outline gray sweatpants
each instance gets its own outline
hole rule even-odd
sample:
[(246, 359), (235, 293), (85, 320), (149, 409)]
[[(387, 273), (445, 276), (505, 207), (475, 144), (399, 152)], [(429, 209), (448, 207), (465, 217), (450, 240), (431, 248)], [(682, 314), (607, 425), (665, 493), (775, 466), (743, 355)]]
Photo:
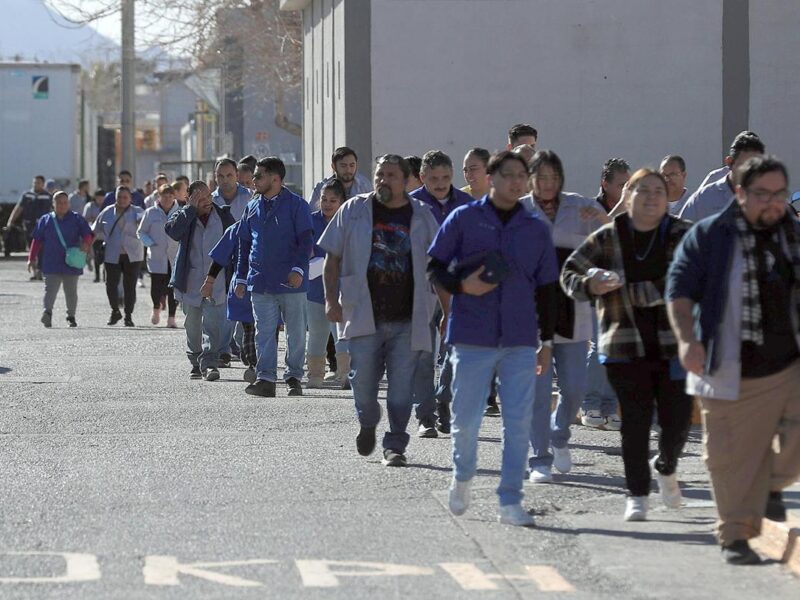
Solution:
[(78, 275), (54, 274), (45, 274), (44, 279), (45, 283), (44, 310), (50, 313), (52, 313), (55, 302), (59, 289), (63, 285), (66, 302), (68, 317), (74, 317), (76, 310), (78, 298), (77, 293)]

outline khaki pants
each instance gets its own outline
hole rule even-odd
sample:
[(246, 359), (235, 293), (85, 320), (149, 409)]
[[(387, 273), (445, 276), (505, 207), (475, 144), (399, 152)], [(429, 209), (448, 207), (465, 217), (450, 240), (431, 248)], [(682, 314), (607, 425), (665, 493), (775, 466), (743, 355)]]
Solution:
[(718, 511), (717, 536), (720, 543), (726, 545), (736, 540), (753, 538), (759, 536), (769, 491), (781, 491), (800, 478), (800, 359), (777, 374), (761, 378), (742, 379), (739, 399), (735, 401), (722, 400), (700, 397), (704, 429), (705, 462), (710, 472), (714, 497)]

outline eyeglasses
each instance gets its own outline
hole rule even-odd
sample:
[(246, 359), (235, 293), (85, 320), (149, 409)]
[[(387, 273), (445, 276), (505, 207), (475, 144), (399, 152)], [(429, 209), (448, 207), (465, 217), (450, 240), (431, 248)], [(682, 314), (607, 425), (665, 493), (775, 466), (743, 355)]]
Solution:
[(505, 172), (499, 171), (496, 173), (504, 179), (520, 181), (526, 181), (529, 177), (526, 172)]
[(784, 203), (788, 200), (789, 194), (788, 190), (784, 189), (774, 192), (758, 188), (760, 189), (745, 189), (748, 197), (752, 198), (761, 204), (766, 204), (772, 202), (777, 202)]

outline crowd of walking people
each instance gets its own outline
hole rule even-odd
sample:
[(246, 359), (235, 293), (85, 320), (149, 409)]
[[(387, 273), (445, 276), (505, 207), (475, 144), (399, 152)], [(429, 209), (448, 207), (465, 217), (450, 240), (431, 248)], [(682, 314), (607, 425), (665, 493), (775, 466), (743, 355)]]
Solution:
[[(509, 130), (507, 148), (494, 153), (475, 147), (463, 158), (464, 188), (456, 188), (453, 158), (436, 149), (420, 157), (385, 154), (376, 160), (370, 182), (351, 147), (333, 150), (330, 175), (316, 185), (308, 202), (285, 185), (286, 169), (279, 157), (219, 159), (209, 182), (157, 175), (154, 190), (134, 190), (130, 172), (121, 170), (116, 190), (90, 194), (87, 181), (74, 193), (48, 192), (40, 175), (10, 217), (30, 231), (29, 271), (45, 280), (43, 326), (52, 327), (56, 296), (63, 285), (69, 326), (77, 327), (78, 279), (89, 259), (97, 282), (103, 267), (110, 314), (107, 324), (134, 327), (133, 316), (144, 259), (150, 278), (153, 326), (167, 310), (167, 327), (177, 328), (176, 310), (181, 305), (191, 379), (215, 381), (234, 358), (243, 362), (247, 395), (277, 397), (279, 331), (285, 334), (286, 352), (282, 377), (288, 397), (328, 385), (352, 390), (358, 424), (356, 451), (366, 457), (374, 452), (382, 415), (378, 391), (385, 376), (388, 425), (380, 443), (385, 466), (405, 467), (412, 413), (418, 438), (452, 435), (453, 469), (448, 505), (455, 516), (467, 512), (477, 468), (478, 434), (483, 416), (499, 413), (503, 428), (498, 520), (511, 525), (532, 526), (535, 520), (522, 506), (524, 480), (544, 485), (571, 471), (570, 430), (579, 415), (583, 425), (620, 432), (627, 495), (623, 515), (627, 521), (646, 520), (653, 478), (666, 508), (680, 509), (679, 460), (688, 437), (695, 399), (702, 410), (706, 459), (719, 516), (716, 533), (726, 562), (747, 565), (761, 560), (746, 541), (760, 533), (762, 519), (786, 520), (782, 490), (800, 478), (800, 225), (790, 204), (788, 170), (752, 131), (737, 135), (723, 164), (693, 193), (686, 188), (687, 166), (681, 155), (667, 154), (658, 167), (633, 170), (625, 160), (611, 157), (602, 167), (597, 198), (566, 192), (567, 174), (556, 152), (537, 148), (538, 131), (520, 123)], [(657, 453), (650, 458), (650, 430), (658, 426)]]

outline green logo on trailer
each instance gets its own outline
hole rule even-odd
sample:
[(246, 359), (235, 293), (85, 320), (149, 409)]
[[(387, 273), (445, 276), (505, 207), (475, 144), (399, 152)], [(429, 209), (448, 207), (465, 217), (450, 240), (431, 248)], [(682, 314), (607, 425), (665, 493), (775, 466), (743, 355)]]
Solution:
[(32, 76), (33, 99), (47, 99), (49, 94), (49, 76)]

